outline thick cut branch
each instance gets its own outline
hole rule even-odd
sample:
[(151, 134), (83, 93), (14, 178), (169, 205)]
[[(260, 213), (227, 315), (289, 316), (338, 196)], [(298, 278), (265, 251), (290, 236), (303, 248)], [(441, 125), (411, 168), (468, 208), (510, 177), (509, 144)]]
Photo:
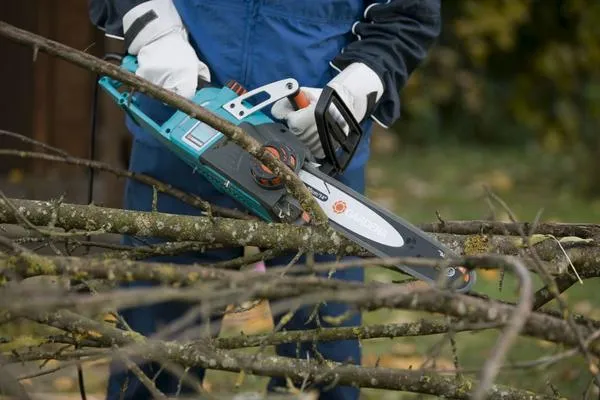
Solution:
[(174, 264), (142, 262), (133, 260), (88, 258), (70, 257), (50, 257), (33, 254), (24, 254), (12, 256), (7, 256), (0, 254), (0, 272), (11, 270), (24, 278), (43, 275), (58, 276), (63, 276), (78, 280), (97, 279), (119, 282), (148, 281), (163, 284), (189, 285), (196, 282), (228, 278), (232, 280), (237, 272), (194, 266)]
[[(44, 201), (8, 199), (33, 225), (42, 226), (48, 225), (55, 214), (55, 226), (68, 230), (101, 231), (107, 233), (125, 234), (144, 237), (159, 237), (176, 241), (186, 240), (207, 243), (227, 244), (233, 247), (246, 245), (279, 250), (287, 250), (295, 252), (302, 248), (325, 254), (348, 254), (366, 253), (357, 246), (340, 235), (325, 228), (284, 224), (211, 217), (201, 217), (151, 212), (143, 212), (102, 207), (68, 204), (63, 203), (59, 205)], [(0, 199), (0, 223), (17, 224), (19, 221), (5, 201)]]
[[(174, 241), (199, 241), (209, 244), (223, 244), (235, 247), (248, 245), (281, 251), (297, 252), (300, 247), (324, 254), (370, 256), (370, 253), (336, 233), (329, 230), (316, 227), (238, 220), (234, 219), (185, 216), (155, 212), (142, 212), (110, 208), (62, 203), (58, 205), (45, 201), (8, 199), (32, 223), (39, 226), (45, 226), (54, 221), (56, 227), (68, 230), (102, 231), (108, 233), (125, 234), (147, 237), (158, 237)], [(555, 240), (548, 239), (534, 245), (535, 250), (542, 259), (549, 262), (548, 266), (554, 275), (571, 275), (569, 260), (574, 264), (581, 278), (600, 277), (600, 247), (589, 243), (567, 242), (558, 245)], [(497, 236), (434, 234), (434, 237), (449, 247), (455, 254), (468, 256), (482, 254), (517, 255), (518, 238)], [(0, 223), (19, 223), (18, 219), (4, 201), (0, 199)], [(563, 248), (567, 252), (569, 259), (564, 255)]]
[[(572, 274), (570, 262), (576, 267), (581, 278), (588, 278), (600, 276), (600, 247), (595, 243), (577, 239), (563, 241), (559, 243), (551, 237), (537, 242), (529, 247), (534, 248), (538, 257), (545, 262), (544, 266), (551, 275)], [(521, 238), (511, 236), (491, 235), (466, 235), (443, 233), (431, 233), (434, 237), (447, 246), (456, 254), (469, 256), (483, 254), (520, 255), (519, 251), (526, 247)], [(533, 257), (524, 260), (530, 263), (529, 269), (537, 271), (532, 265)]]

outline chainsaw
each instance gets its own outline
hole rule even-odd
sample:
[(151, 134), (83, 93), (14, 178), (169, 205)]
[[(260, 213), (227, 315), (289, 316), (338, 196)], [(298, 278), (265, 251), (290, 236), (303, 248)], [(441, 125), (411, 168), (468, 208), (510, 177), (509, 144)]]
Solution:
[[(249, 91), (233, 79), (221, 88), (202, 81), (192, 101), (224, 119), (238, 126), (294, 171), (306, 186), (326, 215), (331, 227), (349, 240), (364, 248), (377, 257), (411, 257), (444, 258), (451, 253), (449, 249), (426, 233), (338, 181), (335, 177), (345, 171), (357, 148), (363, 133), (361, 127), (336, 92), (329, 87), (325, 87), (315, 109), (316, 123), (326, 158), (316, 160), (306, 146), (282, 123), (274, 121), (262, 109), (287, 96), (297, 109), (308, 105), (297, 81), (291, 78), (273, 82)], [(309, 223), (309, 216), (294, 197), (287, 190), (279, 177), (241, 147), (207, 124), (180, 111), (175, 111), (167, 121), (159, 125), (137, 106), (136, 93), (125, 90), (121, 82), (108, 76), (101, 76), (98, 83), (132, 120), (173, 152), (224, 194), (232, 197), (247, 210), (265, 221), (301, 224)], [(459, 266), (442, 269), (431, 267), (414, 268), (404, 265), (395, 265), (398, 270), (415, 278), (434, 284), (440, 281), (440, 274), (444, 272), (443, 280), (448, 288), (461, 292), (467, 292), (475, 282), (476, 273)], [(137, 58), (127, 54), (121, 60), (120, 66), (133, 74), (138, 69)], [(329, 111), (333, 105), (339, 113), (335, 117)], [(339, 120), (340, 114), (347, 125), (343, 127)]]

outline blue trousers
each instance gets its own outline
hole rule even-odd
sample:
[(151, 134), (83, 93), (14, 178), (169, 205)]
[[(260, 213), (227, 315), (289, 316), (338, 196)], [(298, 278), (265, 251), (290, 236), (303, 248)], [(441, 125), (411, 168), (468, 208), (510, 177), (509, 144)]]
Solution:
[[(133, 144), (129, 169), (134, 172), (146, 174), (187, 192), (193, 193), (214, 204), (232, 208), (241, 206), (231, 199), (217, 191), (203, 178), (166, 149), (136, 139)], [(121, 315), (132, 329), (149, 336), (163, 326), (183, 315), (190, 305), (176, 302), (167, 302), (153, 305), (119, 310)], [(128, 399), (142, 400), (151, 398), (150, 394), (141, 382), (118, 361), (113, 361), (110, 367), (111, 371), (108, 384), (107, 400)], [(197, 253), (156, 257), (149, 260), (183, 264), (216, 262), (242, 256), (243, 248), (230, 248)], [(316, 348), (325, 359), (360, 364), (361, 352), (357, 339), (341, 341), (317, 343)], [(152, 187), (128, 179), (125, 190), (124, 209), (151, 211), (153, 194)], [(200, 210), (163, 193), (159, 193), (157, 207), (160, 212), (193, 215), (198, 215)], [(299, 346), (292, 343), (277, 346), (276, 351), (280, 356), (306, 358), (309, 353), (311, 361), (319, 357), (312, 354), (313, 343), (303, 343)], [(323, 389), (320, 398), (327, 400), (345, 399), (350, 400), (358, 399), (359, 389), (354, 387), (337, 386)], [(299, 310), (285, 326), (285, 330), (313, 329), (317, 327), (314, 319), (307, 323), (313, 307), (309, 306)], [(365, 186), (364, 167), (346, 171), (340, 180), (357, 191), (363, 193)], [(167, 395), (176, 393), (180, 380), (163, 370), (155, 381), (158, 389)], [(321, 317), (326, 316), (340, 316), (349, 310), (345, 304), (328, 303), (320, 308), (319, 315), (322, 327), (331, 326)], [(364, 268), (354, 268), (337, 272), (332, 276), (336, 279), (351, 281), (364, 281)], [(133, 246), (160, 242), (155, 238), (143, 238), (143, 242), (125, 235), (122, 243)], [(146, 363), (139, 367), (152, 379), (160, 369), (159, 365)], [(354, 313), (340, 326), (359, 326), (362, 321), (360, 313)], [(268, 390), (286, 386), (285, 380), (278, 378), (269, 380)], [(281, 265), (289, 262), (293, 254), (268, 261), (266, 265)], [(204, 376), (204, 369), (198, 368), (187, 371), (202, 380)], [(330, 261), (335, 258), (331, 256), (315, 255), (315, 261)], [(192, 392), (184, 383), (180, 391), (182, 394)], [(136, 282), (125, 286), (142, 286), (150, 283)], [(276, 325), (283, 315), (274, 315)]]

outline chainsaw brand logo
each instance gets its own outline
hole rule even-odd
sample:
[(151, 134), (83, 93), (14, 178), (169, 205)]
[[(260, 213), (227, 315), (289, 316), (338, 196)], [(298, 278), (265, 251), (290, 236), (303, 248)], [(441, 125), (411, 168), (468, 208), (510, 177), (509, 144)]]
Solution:
[(311, 192), (312, 195), (319, 200), (323, 202), (327, 202), (328, 198), (328, 196), (320, 191), (309, 185), (305, 183), (305, 184)]
[[(362, 228), (370, 231), (370, 232), (378, 237), (377, 241), (385, 240), (387, 235), (391, 233), (389, 229), (385, 229), (390, 226), (384, 221), (385, 225), (378, 223), (382, 221), (376, 219), (374, 220), (364, 217), (366, 216), (355, 212), (353, 209), (345, 209), (344, 217), (346, 217)], [(356, 232), (368, 237), (363, 230), (357, 230)]]
[(345, 212), (347, 208), (347, 203), (341, 200), (339, 200), (335, 202), (332, 207), (334, 212), (337, 214), (341, 214)]

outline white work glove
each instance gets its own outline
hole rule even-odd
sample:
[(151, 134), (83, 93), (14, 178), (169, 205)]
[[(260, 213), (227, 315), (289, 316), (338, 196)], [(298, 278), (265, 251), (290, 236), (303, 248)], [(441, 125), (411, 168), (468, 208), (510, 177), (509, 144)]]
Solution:
[[(384, 89), (381, 80), (375, 72), (363, 63), (353, 63), (344, 69), (326, 85), (335, 90), (354, 117), (360, 123), (366, 118), (369, 104), (369, 95), (374, 96), (371, 101), (376, 102), (381, 98)], [(285, 120), (291, 132), (295, 134), (310, 150), (316, 158), (321, 159), (325, 157), (316, 124), (315, 115), (315, 108), (322, 92), (322, 88), (301, 87), (300, 90), (305, 93), (310, 101), (310, 106), (296, 111), (287, 98), (281, 99), (274, 103), (271, 112), (274, 117), (281, 120)], [(350, 129), (333, 103), (328, 110), (339, 123), (347, 135)]]
[[(130, 54), (137, 56), (139, 66), (135, 74), (153, 83), (187, 98), (192, 98), (196, 91), (199, 76), (206, 81), (210, 82), (210, 73), (207, 65), (200, 61), (188, 40), (188, 34), (178, 13), (171, 0), (150, 0), (135, 7), (126, 13), (123, 18), (123, 27), (126, 39), (131, 42), (127, 50)], [(137, 20), (144, 21), (147, 17), (150, 21), (138, 32), (132, 32), (131, 28)]]

